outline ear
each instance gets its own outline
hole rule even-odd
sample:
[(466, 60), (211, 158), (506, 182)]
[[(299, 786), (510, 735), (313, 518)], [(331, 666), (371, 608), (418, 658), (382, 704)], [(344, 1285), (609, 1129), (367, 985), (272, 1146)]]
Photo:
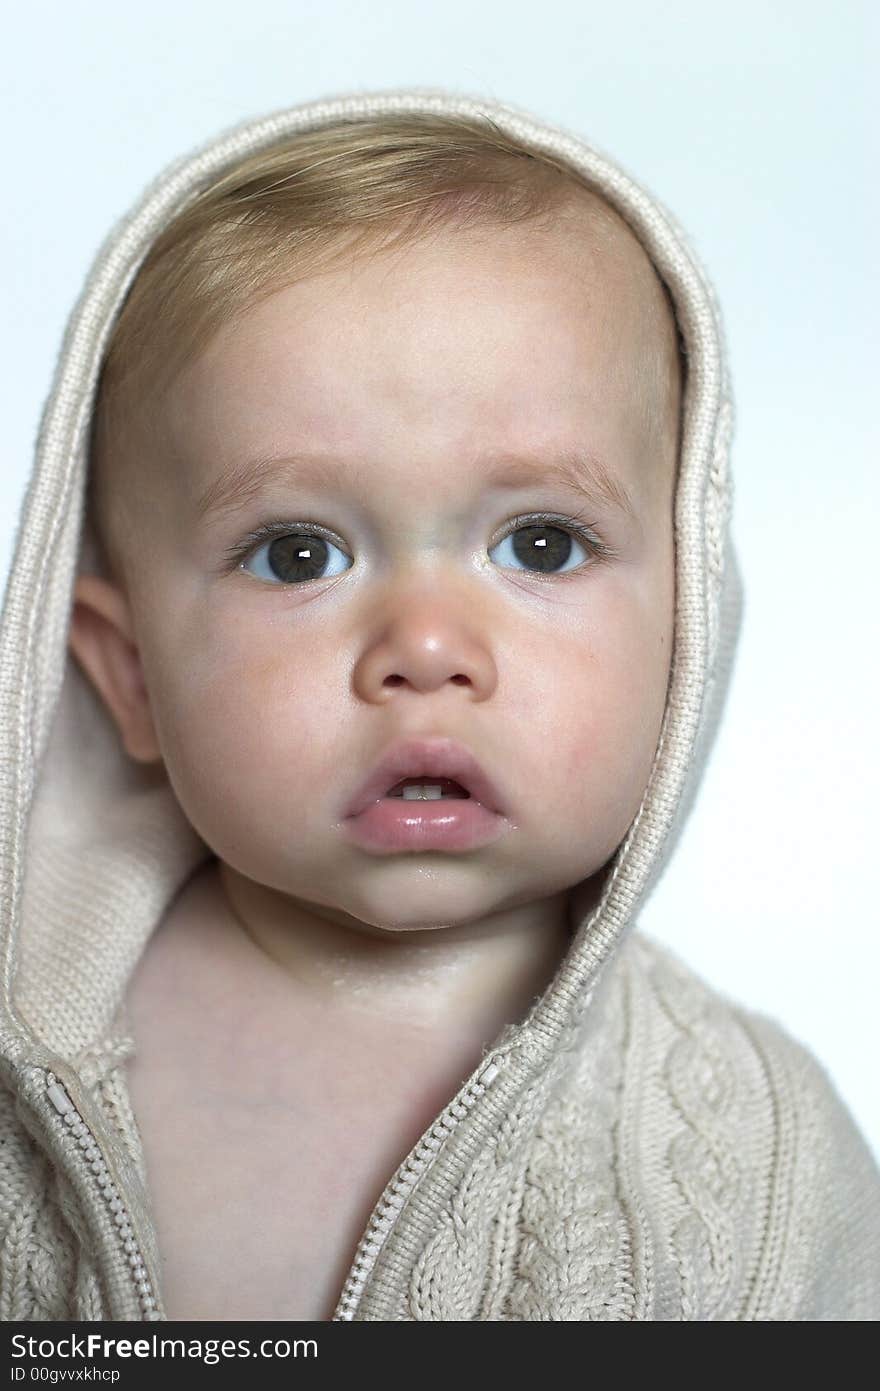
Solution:
[(125, 750), (136, 761), (151, 764), (162, 757), (153, 721), (128, 602), (118, 585), (96, 575), (79, 575), (76, 580), (69, 634), (69, 645), (77, 661), (94, 686), (115, 723)]

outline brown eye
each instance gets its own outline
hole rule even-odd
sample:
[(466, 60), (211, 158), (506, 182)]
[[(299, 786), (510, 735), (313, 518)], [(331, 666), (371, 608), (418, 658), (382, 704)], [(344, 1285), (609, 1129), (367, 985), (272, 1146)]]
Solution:
[(292, 586), (342, 572), (346, 567), (337, 565), (332, 555), (344, 557), (344, 553), (328, 539), (312, 532), (299, 531), (275, 536), (252, 551), (241, 565), (247, 570), (251, 562), (256, 562), (256, 568), (248, 570), (258, 578)]
[[(578, 539), (567, 528), (548, 522), (534, 522), (519, 527), (507, 535), (493, 551), (508, 546), (508, 554), (498, 562), (503, 565), (509, 564), (511, 554), (515, 564), (510, 568), (517, 568), (521, 564), (534, 573), (559, 574), (564, 566), (574, 570), (583, 563), (577, 555), (578, 550), (586, 552), (585, 542)], [(573, 555), (575, 563), (568, 565)]]

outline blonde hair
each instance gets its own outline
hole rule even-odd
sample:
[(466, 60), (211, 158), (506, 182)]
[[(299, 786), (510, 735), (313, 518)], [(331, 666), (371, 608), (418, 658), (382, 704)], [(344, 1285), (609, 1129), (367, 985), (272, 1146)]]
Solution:
[[(102, 365), (92, 422), (88, 510), (111, 576), (122, 575), (115, 542), (125, 517), (120, 476), (128, 448), (174, 378), (205, 349), (216, 333), (281, 288), (351, 258), (408, 245), (446, 226), (533, 224), (551, 228), (565, 208), (579, 207), (587, 213), (596, 240), (610, 246), (627, 226), (621, 216), (570, 167), (550, 155), (524, 147), (487, 117), (470, 118), (430, 113), (405, 113), (343, 121), (296, 134), (239, 162), (189, 201), (154, 240), (121, 306)], [(669, 401), (679, 386), (681, 341), (657, 368)], [(648, 313), (656, 319), (667, 311), (674, 317), (668, 292), (654, 271), (657, 289)]]

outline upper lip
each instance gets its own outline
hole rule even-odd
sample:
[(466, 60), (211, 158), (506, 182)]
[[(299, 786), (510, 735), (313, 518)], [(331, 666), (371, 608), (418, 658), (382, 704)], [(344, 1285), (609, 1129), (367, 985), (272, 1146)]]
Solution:
[(373, 802), (384, 797), (391, 787), (404, 778), (421, 776), (454, 779), (463, 785), (471, 796), (491, 811), (500, 812), (499, 797), (493, 784), (471, 753), (464, 745), (448, 737), (412, 737), (398, 740), (390, 746), (350, 801), (346, 816), (356, 816)]

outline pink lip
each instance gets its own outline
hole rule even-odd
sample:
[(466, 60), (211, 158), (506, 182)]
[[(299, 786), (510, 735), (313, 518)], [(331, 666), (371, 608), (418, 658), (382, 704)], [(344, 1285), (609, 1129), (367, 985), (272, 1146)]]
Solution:
[(386, 854), (405, 852), (420, 854), (430, 851), (460, 852), (474, 849), (494, 842), (512, 828), (508, 819), (491, 811), (475, 798), (426, 801), (385, 798), (371, 802), (361, 813), (343, 822), (343, 831), (353, 842), (370, 851)]
[[(385, 798), (390, 788), (403, 778), (419, 776), (454, 779), (463, 785), (470, 794), (470, 799), (460, 801), (448, 800), (432, 803), (415, 803), (401, 800), (399, 807), (412, 813), (416, 806), (421, 813), (426, 807), (442, 808), (447, 817), (466, 808), (476, 812), (473, 802), (480, 803), (482, 812), (504, 816), (496, 789), (468, 749), (453, 739), (444, 737), (418, 738), (400, 739), (393, 744), (354, 795), (345, 813), (346, 818), (357, 817), (373, 804)], [(392, 799), (392, 812), (397, 803)]]

